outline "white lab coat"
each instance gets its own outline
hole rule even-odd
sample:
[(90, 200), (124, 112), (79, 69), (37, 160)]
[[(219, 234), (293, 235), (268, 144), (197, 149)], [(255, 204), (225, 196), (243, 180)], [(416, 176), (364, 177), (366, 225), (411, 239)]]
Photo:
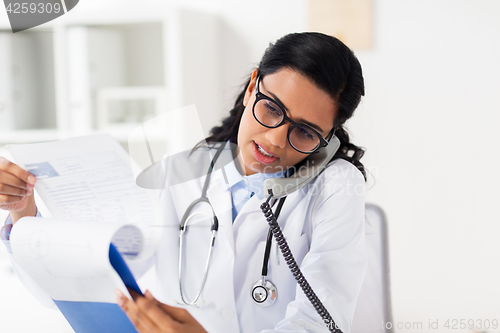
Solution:
[[(260, 279), (265, 245), (269, 227), (259, 207), (263, 201), (254, 196), (245, 204), (233, 223), (232, 218), (230, 189), (224, 180), (221, 170), (215, 170), (212, 175), (207, 195), (219, 220), (219, 229), (206, 283), (202, 295), (204, 306), (185, 306), (209, 333), (301, 332), (326, 332), (321, 319), (296, 283), (274, 241), (271, 251), (268, 278), (276, 285), (278, 296), (276, 302), (269, 307), (261, 308), (254, 303), (251, 297), (251, 288)], [(345, 333), (350, 331), (349, 325), (354, 313), (356, 301), (363, 279), (367, 261), (364, 238), (364, 200), (365, 184), (361, 173), (349, 162), (340, 159), (334, 161), (313, 181), (300, 190), (287, 197), (278, 220), (292, 252), (304, 275), (335, 321)], [(168, 304), (181, 306), (178, 271), (179, 257), (179, 221), (189, 204), (200, 196), (205, 176), (185, 183), (167, 187), (159, 193), (164, 228), (157, 228), (162, 234), (160, 245), (150, 263), (156, 265), (158, 284), (156, 297)], [(211, 231), (209, 227), (201, 225), (189, 229), (186, 236), (183, 287), (186, 296), (191, 301), (199, 289), (204, 271)], [(37, 288), (29, 285), (29, 279), (21, 279), (32, 292)], [(139, 276), (145, 266), (131, 268)]]
[[(269, 227), (259, 207), (263, 201), (254, 196), (245, 204), (233, 223), (231, 207), (231, 192), (220, 169), (212, 174), (207, 195), (219, 220), (220, 225), (206, 284), (202, 295), (205, 305), (186, 307), (208, 332), (309, 332), (324, 331), (321, 319), (296, 283), (274, 241), (271, 252), (268, 277), (277, 287), (278, 295), (277, 301), (269, 307), (261, 308), (254, 303), (251, 297), (251, 288), (261, 277), (265, 245)], [(331, 163), (314, 181), (287, 197), (278, 220), (293, 254), (303, 273), (336, 322), (343, 325), (343, 332), (350, 332), (349, 324), (353, 316), (357, 297), (362, 283), (367, 260), (364, 239), (364, 198), (365, 186), (363, 177), (357, 168), (347, 161), (339, 159)], [(161, 300), (178, 306), (181, 302), (178, 273), (179, 253), (179, 222), (187, 207), (200, 196), (205, 177), (160, 190), (160, 201), (165, 225), (161, 242), (155, 257)], [(191, 228), (186, 236), (183, 287), (184, 292), (191, 301), (199, 290), (204, 271), (210, 236), (209, 224), (196, 228)]]

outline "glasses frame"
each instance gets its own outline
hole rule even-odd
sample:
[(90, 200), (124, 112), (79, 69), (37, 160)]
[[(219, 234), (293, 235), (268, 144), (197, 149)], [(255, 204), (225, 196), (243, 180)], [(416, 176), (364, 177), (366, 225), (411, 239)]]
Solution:
[[(267, 128), (276, 128), (281, 126), (287, 121), (291, 123), (290, 127), (287, 134), (287, 140), (291, 147), (297, 151), (304, 154), (309, 154), (316, 153), (319, 149), (327, 146), (329, 142), (316, 130), (310, 126), (306, 124), (294, 122), (287, 114), (283, 105), (272, 98), (260, 92), (259, 87), (261, 78), (258, 74), (256, 84), (256, 98), (252, 108), (252, 112), (255, 119), (258, 123)], [(274, 103), (279, 107), (283, 114), (283, 118), (281, 122), (274, 126), (269, 126), (262, 123), (257, 117), (255, 111), (255, 105), (261, 100), (268, 100)], [(290, 134), (292, 130), (297, 127), (306, 127), (312, 131), (319, 138), (320, 142), (313, 150), (308, 152), (300, 150), (293, 145), (290, 139)], [(327, 136), (331, 138), (335, 128), (332, 129)]]

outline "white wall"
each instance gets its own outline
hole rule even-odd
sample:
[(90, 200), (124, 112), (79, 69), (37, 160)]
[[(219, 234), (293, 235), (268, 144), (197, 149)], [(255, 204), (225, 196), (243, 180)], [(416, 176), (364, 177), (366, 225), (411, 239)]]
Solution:
[[(496, 209), (500, 180), (495, 171), (500, 161), (496, 144), (500, 142), (500, 102), (497, 97), (500, 92), (500, 19), (500, 2), (496, 0), (374, 0), (375, 38), (373, 49), (356, 51), (364, 69), (367, 94), (362, 104), (348, 125), (354, 142), (367, 148), (364, 162), (375, 177), (367, 194), (368, 201), (380, 204), (387, 212), (389, 223), (394, 323), (421, 322), (423, 329), (400, 329), (396, 332), (447, 332), (443, 325), (447, 319), (499, 320), (500, 296), (500, 223)], [(166, 1), (216, 13), (222, 19), (222, 75), (225, 109), (230, 105), (245, 75), (256, 65), (269, 42), (289, 32), (307, 30), (307, 0), (252, 1), (218, 0)], [(95, 6), (104, 0), (85, 0), (76, 7)], [(440, 330), (427, 329), (429, 321), (439, 320)], [(468, 329), (457, 329), (452, 332), (472, 332)], [(141, 1), (143, 7), (149, 2)]]
[[(439, 319), (441, 330), (446, 319), (499, 319), (500, 299), (500, 245), (497, 239), (500, 232), (499, 218), (496, 209), (500, 181), (494, 172), (500, 161), (497, 151), (500, 135), (497, 126), (500, 122), (500, 102), (497, 97), (500, 90), (500, 41), (498, 35), (500, 28), (500, 1), (391, 1), (376, 1), (375, 16), (375, 47), (371, 51), (357, 52), (365, 70), (367, 93), (364, 103), (350, 125), (355, 141), (367, 147), (366, 162), (377, 174), (377, 183), (368, 193), (369, 200), (379, 203), (387, 210), (390, 226), (392, 280), (395, 321), (422, 322), (427, 329), (429, 320)], [(397, 330), (406, 332), (423, 330)]]

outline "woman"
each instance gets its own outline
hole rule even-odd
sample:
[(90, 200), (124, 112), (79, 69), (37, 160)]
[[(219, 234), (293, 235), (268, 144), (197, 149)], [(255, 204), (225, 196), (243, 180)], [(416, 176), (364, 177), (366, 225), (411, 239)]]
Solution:
[[(254, 70), (229, 115), (220, 126), (213, 128), (206, 142), (228, 142), (237, 145), (239, 152), (235, 161), (223, 169), (213, 171), (206, 194), (219, 220), (218, 238), (214, 247), (206, 281), (203, 285), (206, 254), (197, 247), (206, 238), (207, 230), (192, 229), (182, 268), (184, 279), (179, 289), (179, 222), (190, 203), (199, 198), (204, 184), (196, 180), (167, 188), (159, 193), (165, 225), (162, 241), (153, 260), (157, 268), (159, 302), (148, 291), (144, 297), (136, 296), (134, 302), (118, 292), (118, 302), (140, 332), (260, 332), (317, 331), (325, 328), (315, 310), (299, 288), (275, 244), (270, 247), (267, 276), (278, 289), (276, 302), (268, 307), (259, 307), (252, 298), (251, 289), (260, 279), (269, 227), (259, 207), (264, 200), (262, 185), (265, 178), (282, 178), (335, 135), (340, 141), (340, 147), (324, 171), (301, 189), (290, 194), (284, 203), (278, 220), (295, 258), (308, 281), (342, 331), (348, 332), (366, 266), (364, 239), (364, 169), (359, 160), (364, 151), (351, 143), (343, 125), (352, 115), (364, 93), (363, 79), (360, 64), (350, 49), (335, 38), (318, 33), (288, 34), (267, 49), (258, 68)], [(36, 213), (29, 174), (12, 164), (0, 163), (0, 179), (1, 185), (0, 208), (10, 210), (13, 221)], [(194, 302), (201, 285), (201, 301)], [(186, 306), (191, 301), (197, 305)]]

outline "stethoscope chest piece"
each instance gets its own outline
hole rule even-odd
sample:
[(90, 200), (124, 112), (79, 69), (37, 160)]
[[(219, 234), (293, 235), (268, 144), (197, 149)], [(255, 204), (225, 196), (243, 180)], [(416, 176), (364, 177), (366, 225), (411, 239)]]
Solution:
[(264, 278), (255, 283), (253, 287), (251, 292), (252, 294), (252, 298), (256, 304), (262, 307), (267, 307), (272, 305), (276, 301), (277, 297), (277, 289), (275, 285), (270, 281), (263, 277)]

